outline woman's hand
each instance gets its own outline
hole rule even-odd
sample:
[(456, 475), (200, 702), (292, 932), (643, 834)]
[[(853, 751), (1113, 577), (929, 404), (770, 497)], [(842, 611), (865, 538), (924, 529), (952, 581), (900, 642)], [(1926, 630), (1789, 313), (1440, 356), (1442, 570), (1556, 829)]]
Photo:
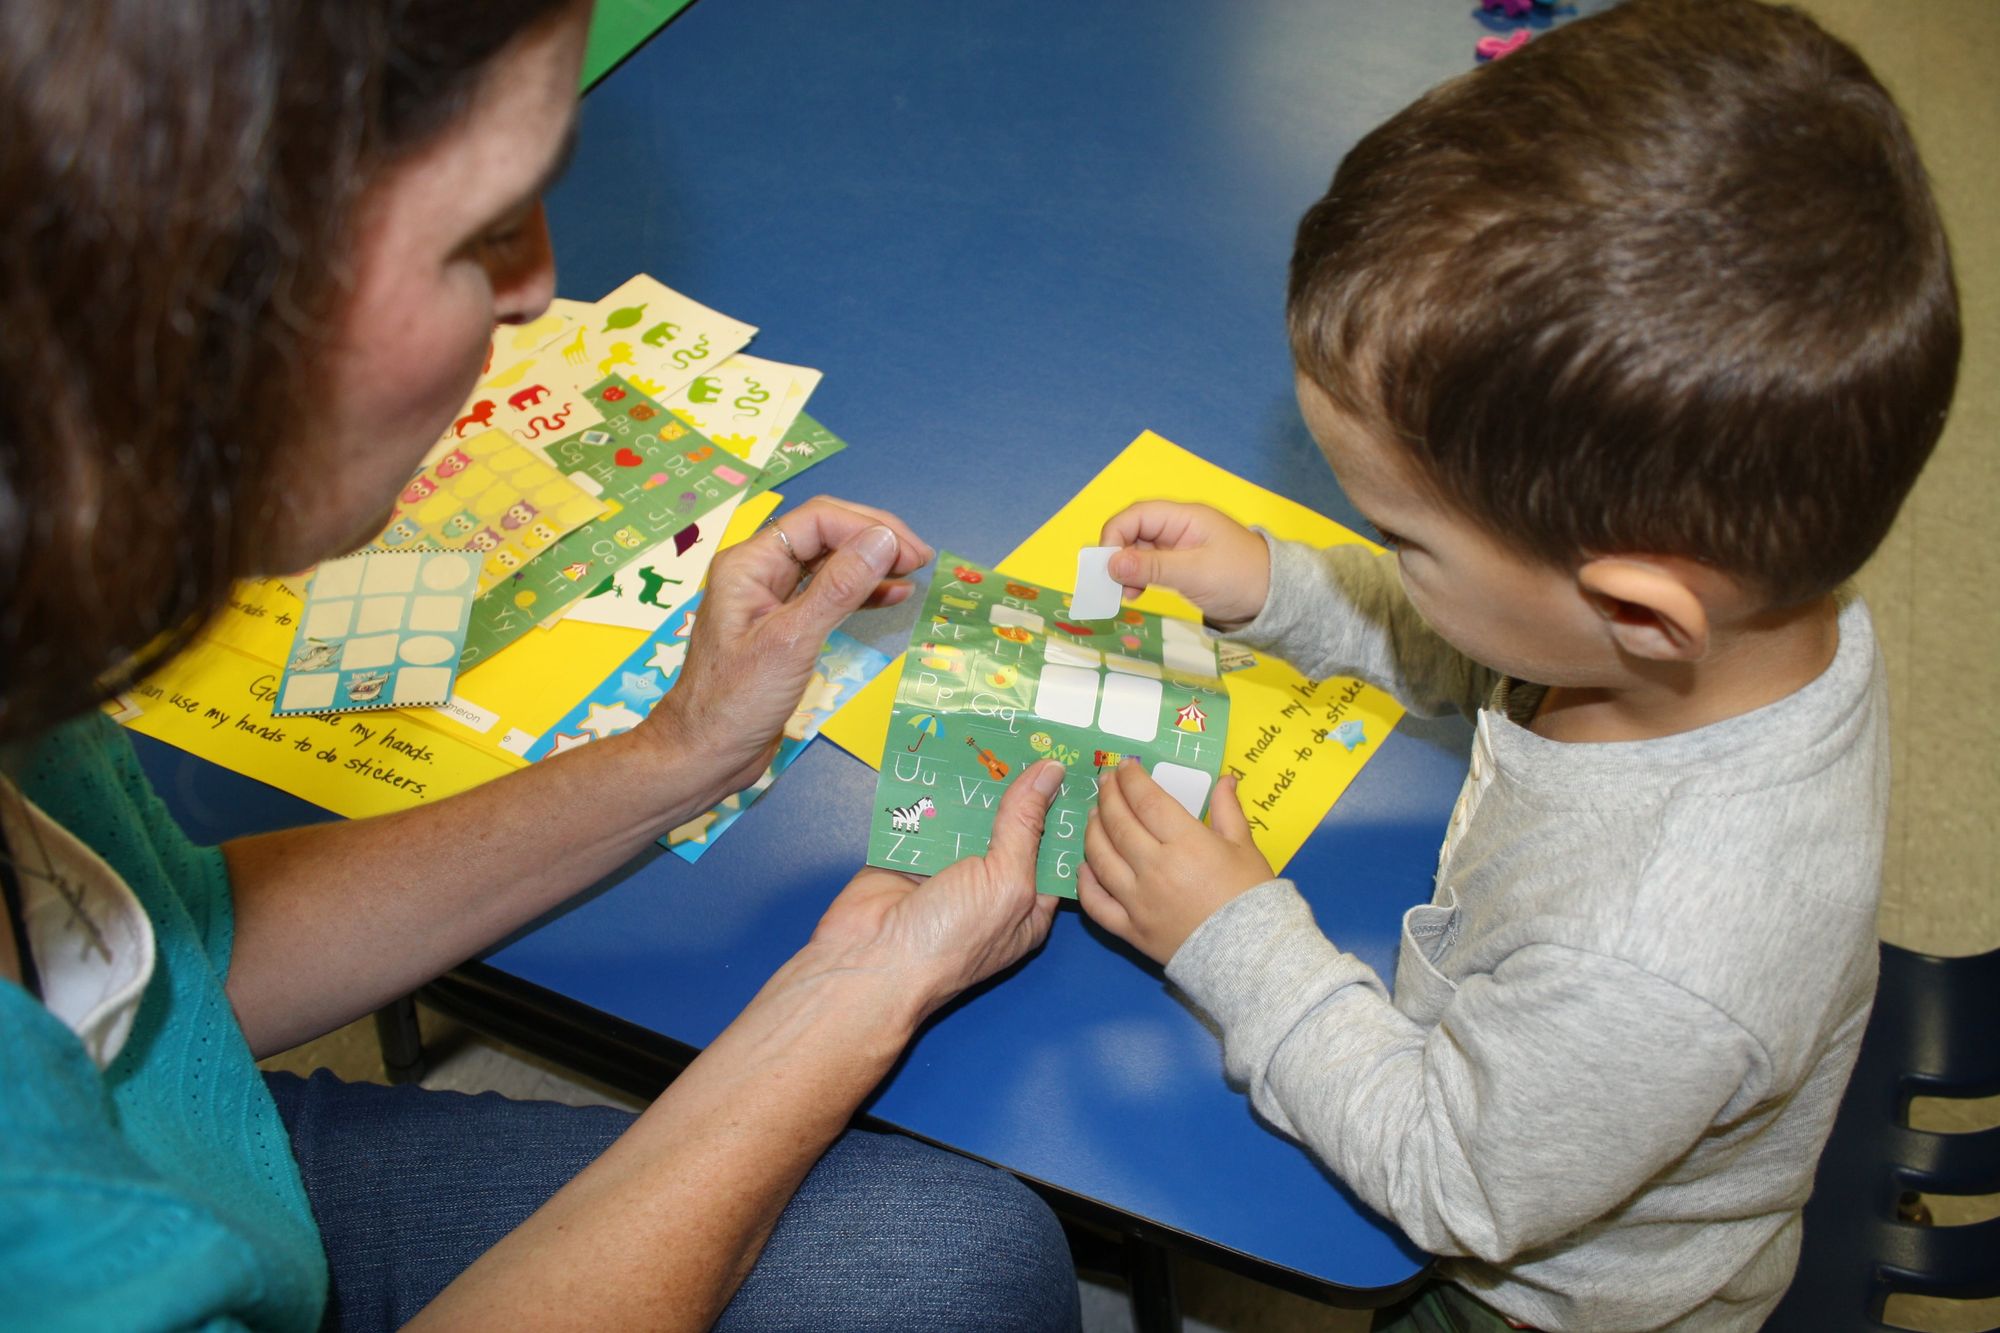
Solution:
[(1206, 505), (1165, 501), (1146, 501), (1126, 508), (1105, 524), (1100, 544), (1125, 548), (1111, 558), (1107, 571), (1125, 585), (1126, 598), (1136, 598), (1150, 585), (1160, 585), (1179, 592), (1198, 607), (1209, 622), (1222, 630), (1240, 627), (1258, 616), (1268, 597), (1270, 575), (1269, 552), (1263, 537)]
[(1044, 760), (1023, 771), (1006, 790), (998, 807), (989, 849), (983, 857), (961, 860), (926, 881), (886, 869), (864, 868), (829, 906), (807, 950), (838, 966), (903, 972), (924, 1016), (963, 990), (1004, 969), (1040, 945), (1048, 933), (1058, 900), (1035, 892), (1036, 861), (1046, 813), (1065, 772), (1060, 764)]
[[(672, 762), (701, 764), (713, 774), (715, 799), (749, 785), (766, 769), (809, 683), (820, 647), (845, 617), (863, 606), (896, 604), (912, 591), (903, 577), (934, 558), (935, 552), (893, 514), (820, 496), (715, 557), (680, 679), (637, 732), (666, 743)], [(811, 583), (798, 592), (809, 570)]]

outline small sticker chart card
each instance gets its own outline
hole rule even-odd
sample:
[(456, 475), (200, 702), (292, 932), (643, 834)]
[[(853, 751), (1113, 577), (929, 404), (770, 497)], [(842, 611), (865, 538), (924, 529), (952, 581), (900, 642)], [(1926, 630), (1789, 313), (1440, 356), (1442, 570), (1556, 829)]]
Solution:
[(1068, 594), (1013, 578), (945, 552), (917, 620), (896, 695), (871, 819), (868, 864), (926, 875), (986, 850), (1000, 795), (1011, 778), (1040, 758), (1057, 758), (1069, 770), (1047, 817), (1037, 870), (1039, 892), (1074, 898), (1086, 816), (1096, 800), (1098, 774), (1130, 755), (1192, 814), (1199, 818), (1222, 768), (1229, 707), (1212, 640), (1194, 623), (1126, 608), (1107, 620), (1070, 620)]
[(312, 576), (273, 708), (274, 716), (442, 704), (449, 699), (477, 585), (475, 558), (459, 551), (368, 552), (322, 563)]

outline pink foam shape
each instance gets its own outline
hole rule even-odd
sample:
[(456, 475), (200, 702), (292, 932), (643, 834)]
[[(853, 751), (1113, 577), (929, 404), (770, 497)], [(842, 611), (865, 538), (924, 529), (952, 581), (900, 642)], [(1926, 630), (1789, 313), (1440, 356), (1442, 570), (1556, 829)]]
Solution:
[(1530, 37), (1530, 30), (1523, 27), (1504, 37), (1491, 36), (1482, 38), (1476, 43), (1475, 51), (1479, 60), (1488, 61), (1502, 58), (1516, 51), (1526, 44)]

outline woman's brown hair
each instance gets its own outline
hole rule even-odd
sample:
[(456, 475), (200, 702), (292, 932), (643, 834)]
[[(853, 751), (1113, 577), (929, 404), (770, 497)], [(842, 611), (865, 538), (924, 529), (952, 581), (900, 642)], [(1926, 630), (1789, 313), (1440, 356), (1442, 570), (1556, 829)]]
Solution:
[(0, 9), (0, 588), (0, 742), (19, 739), (88, 708), (178, 651), (252, 566), (261, 528), (274, 511), (273, 460), (309, 426), (304, 390), (328, 323), (341, 306), (349, 220), (372, 173), (454, 122), (492, 59), (518, 35), (579, 0), (365, 0), (273, 4), (266, 0), (8, 0)]

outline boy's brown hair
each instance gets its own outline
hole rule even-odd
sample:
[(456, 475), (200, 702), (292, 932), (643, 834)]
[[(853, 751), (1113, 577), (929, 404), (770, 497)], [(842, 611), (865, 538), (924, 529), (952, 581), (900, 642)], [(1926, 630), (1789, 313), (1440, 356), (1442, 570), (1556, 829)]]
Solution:
[(1296, 362), (1345, 411), (1402, 445), (1439, 497), (1526, 554), (1565, 568), (1588, 554), (1639, 553), (1695, 558), (1742, 579), (1778, 606), (1810, 600), (1850, 577), (1880, 542), (1940, 434), (1955, 382), (1961, 335), (1949, 251), (1922, 166), (1895, 104), (1856, 54), (1797, 11), (1741, 0), (1638, 0), (1539, 36), (1513, 56), (1436, 88), (1363, 139), (1299, 225), (1287, 305)]

